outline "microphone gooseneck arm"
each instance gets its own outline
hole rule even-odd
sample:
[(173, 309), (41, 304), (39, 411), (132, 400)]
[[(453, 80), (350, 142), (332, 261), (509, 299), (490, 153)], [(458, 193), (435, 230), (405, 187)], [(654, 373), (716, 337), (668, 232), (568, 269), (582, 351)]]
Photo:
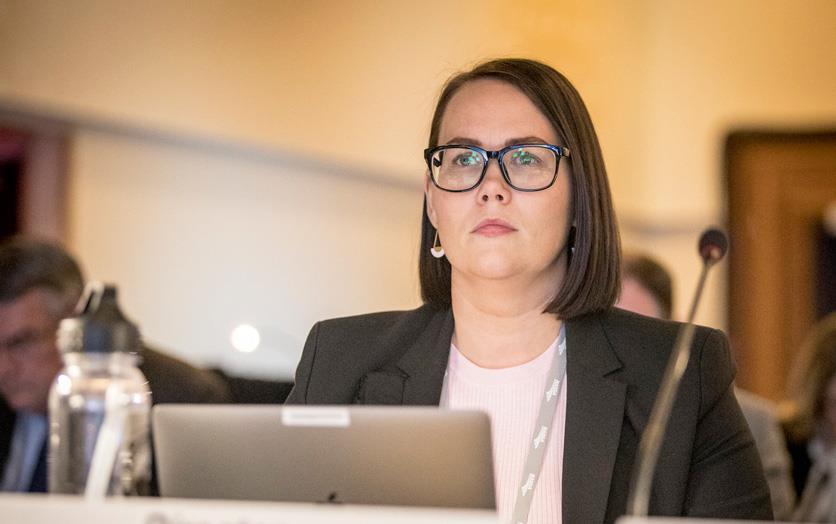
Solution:
[(634, 516), (647, 516), (653, 477), (670, 415), (681, 380), (689, 361), (695, 328), (693, 321), (709, 271), (725, 254), (727, 243), (725, 235), (717, 229), (709, 229), (702, 234), (699, 244), (699, 252), (703, 261), (702, 269), (686, 323), (680, 329), (671, 354), (646, 428), (641, 438), (637, 460), (633, 473), (632, 488), (628, 502), (627, 514)]

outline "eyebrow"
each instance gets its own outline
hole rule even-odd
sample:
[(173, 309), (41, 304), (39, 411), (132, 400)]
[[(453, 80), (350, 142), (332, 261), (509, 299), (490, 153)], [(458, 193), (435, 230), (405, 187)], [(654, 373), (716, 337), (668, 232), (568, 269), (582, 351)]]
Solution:
[[(546, 144), (550, 143), (537, 136), (529, 136), (525, 137), (513, 138), (506, 140), (504, 147), (517, 144)], [(478, 146), (479, 147), (483, 147), (483, 143), (477, 139), (465, 137), (457, 137), (450, 138), (444, 145), (457, 144)]]

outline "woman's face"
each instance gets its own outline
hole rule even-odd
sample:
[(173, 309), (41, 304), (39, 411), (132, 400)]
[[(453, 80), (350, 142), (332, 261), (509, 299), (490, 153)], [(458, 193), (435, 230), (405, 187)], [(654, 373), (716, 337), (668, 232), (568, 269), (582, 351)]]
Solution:
[[(426, 184), (427, 208), (429, 218), (438, 231), (440, 241), (455, 273), (486, 279), (553, 277), (556, 288), (562, 280), (567, 262), (566, 245), (571, 213), (571, 168), (567, 159), (563, 158), (554, 184), (548, 189), (535, 192), (520, 192), (509, 187), (503, 178), (497, 161), (491, 160), (482, 183), (473, 190), (456, 194), (440, 190), (428, 180)], [(538, 142), (563, 146), (554, 128), (536, 106), (517, 88), (500, 80), (482, 79), (466, 83), (452, 97), (443, 115), (439, 132), (439, 145), (454, 143), (478, 146), (488, 150), (498, 150), (513, 144)]]

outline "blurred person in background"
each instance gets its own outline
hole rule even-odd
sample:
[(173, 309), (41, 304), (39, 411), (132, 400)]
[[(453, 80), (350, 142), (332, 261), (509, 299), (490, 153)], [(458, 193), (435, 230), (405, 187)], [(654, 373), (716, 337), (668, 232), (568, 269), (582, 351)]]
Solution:
[[(795, 495), (790, 478), (790, 457), (787, 452), (784, 436), (777, 418), (775, 406), (767, 400), (739, 388), (735, 386), (735, 394), (755, 440), (769, 487), (775, 519), (780, 520), (790, 518), (795, 500)], [(639, 253), (627, 253), (622, 260), (622, 289), (616, 306), (639, 314), (666, 319), (672, 319), (673, 291), (671, 274), (662, 264), (650, 256)]]
[[(64, 365), (56, 344), (56, 330), (61, 319), (72, 315), (85, 285), (79, 265), (65, 250), (55, 244), (24, 237), (14, 237), (0, 244), (0, 491), (23, 492), (46, 492), (46, 462), (48, 426), (47, 402), (52, 381)], [(141, 353), (141, 370), (148, 381), (154, 403), (179, 402), (219, 403), (230, 401), (230, 394), (226, 383), (216, 374), (197, 368), (144, 346)]]
[(804, 341), (789, 380), (789, 402), (783, 406), (785, 412), (784, 421), (790, 453), (793, 459), (793, 476), (800, 502), (793, 515), (794, 520), (808, 522), (836, 522), (836, 312), (833, 312), (817, 323)]
[(656, 260), (646, 255), (625, 253), (622, 258), (622, 288), (615, 306), (644, 315), (668, 320), (672, 318), (673, 295), (671, 274)]

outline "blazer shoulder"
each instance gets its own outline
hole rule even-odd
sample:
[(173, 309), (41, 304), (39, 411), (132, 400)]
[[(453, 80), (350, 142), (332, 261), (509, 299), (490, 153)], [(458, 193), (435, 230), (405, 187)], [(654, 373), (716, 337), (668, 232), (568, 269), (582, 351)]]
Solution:
[(449, 310), (424, 305), (414, 310), (381, 312), (321, 321), (314, 325), (308, 337), (296, 372), (295, 385), (288, 399), (287, 403), (348, 403), (352, 401), (364, 376), (373, 371), (387, 371), (399, 376), (404, 372), (397, 366), (400, 359), (414, 346), (424, 347), (418, 342), (434, 330), (450, 314)]
[[(620, 379), (633, 386), (635, 399), (650, 406), (663, 376), (683, 323), (643, 316), (616, 308), (592, 316), (584, 322), (598, 323), (610, 347), (622, 366), (619, 372)], [(721, 330), (695, 325), (689, 362), (680, 390), (690, 390), (693, 399), (699, 399), (701, 411), (706, 409), (733, 380), (735, 369), (730, 354), (727, 339)]]
[(324, 349), (335, 343), (339, 346), (344, 346), (346, 342), (361, 342), (365, 347), (374, 346), (380, 341), (393, 338), (398, 339), (416, 335), (425, 329), (435, 316), (440, 313), (439, 309), (424, 305), (418, 308), (411, 310), (379, 312), (324, 320), (317, 323), (314, 329), (317, 331), (317, 346)]
[[(678, 334), (685, 324), (681, 322), (650, 317), (615, 308), (597, 315), (610, 343), (622, 359), (627, 361), (638, 359), (646, 363), (659, 362), (664, 367), (677, 339)], [(709, 349), (712, 354), (723, 351), (727, 345), (726, 338), (722, 331), (705, 326), (695, 325), (692, 343), (692, 352), (702, 355), (704, 349)], [(722, 355), (712, 355), (717, 358)]]

